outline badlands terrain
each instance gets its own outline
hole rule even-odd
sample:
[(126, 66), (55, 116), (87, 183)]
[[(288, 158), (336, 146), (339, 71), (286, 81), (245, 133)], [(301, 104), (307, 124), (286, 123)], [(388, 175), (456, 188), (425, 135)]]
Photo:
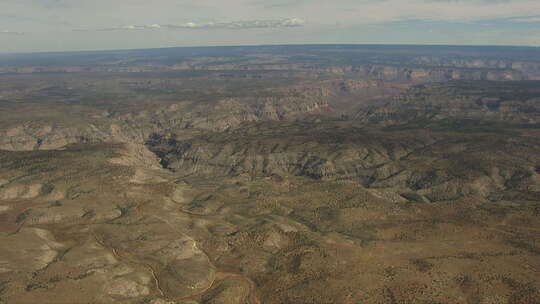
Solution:
[(187, 48), (97, 52), (0, 55), (0, 303), (134, 303), (138, 304), (273, 303), (323, 304), (334, 303), (418, 303), (540, 304), (540, 52), (539, 48), (499, 47), (310, 45), (286, 46)]

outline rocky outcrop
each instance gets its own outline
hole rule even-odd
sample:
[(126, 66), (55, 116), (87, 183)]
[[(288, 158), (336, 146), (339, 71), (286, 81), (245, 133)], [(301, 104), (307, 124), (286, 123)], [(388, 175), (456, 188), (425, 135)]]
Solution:
[[(67, 73), (104, 69), (104, 74), (65, 80), (79, 74), (38, 76), (12, 75), (15, 83), (0, 83), (0, 96), (0, 135), (0, 303), (142, 303), (165, 304), (244, 303), (534, 303), (540, 296), (538, 287), (540, 202), (540, 133), (537, 122), (538, 85), (534, 82), (469, 82), (433, 83), (411, 87), (421, 82), (455, 79), (512, 79), (521, 69), (514, 65), (515, 59), (463, 59), (459, 52), (441, 61), (438, 48), (420, 52), (427, 55), (425, 62), (410, 65), (418, 57), (393, 46), (374, 48), (376, 54), (350, 52), (357, 47), (343, 46), (316, 56), (303, 46), (293, 61), (290, 47), (281, 51), (281, 55), (258, 53), (245, 56), (240, 47), (238, 56), (170, 59), (169, 55), (142, 61), (122, 52), (121, 66), (114, 62), (69, 69)], [(159, 74), (102, 77), (115, 70), (130, 73), (174, 68), (190, 70)], [(74, 64), (86, 55), (74, 55)]]
[[(463, 143), (448, 144), (450, 150), (446, 151), (442, 148), (451, 137), (416, 130), (404, 131), (365, 133), (355, 128), (343, 128), (321, 124), (285, 124), (280, 126), (248, 125), (236, 131), (203, 136), (185, 140), (154, 136), (146, 144), (160, 157), (165, 167), (185, 176), (234, 176), (249, 174), (254, 176), (293, 175), (323, 180), (346, 180), (372, 188), (395, 188), (404, 193), (416, 192), (431, 201), (449, 200), (472, 194), (487, 196), (507, 187), (510, 180), (515, 177), (517, 183), (511, 187), (537, 184), (532, 176), (531, 161), (521, 161), (519, 165), (512, 159), (513, 166), (504, 165), (505, 159), (514, 153), (518, 147), (511, 137), (499, 137), (496, 151), (505, 151), (509, 156), (498, 156), (500, 162), (484, 162), (482, 154), (490, 155), (491, 143), (478, 138), (476, 143), (468, 143), (468, 139), (463, 139)], [(530, 155), (540, 142), (522, 152)], [(526, 142), (527, 138), (516, 140)]]
[(133, 110), (126, 113), (98, 115), (99, 111), (88, 109), (86, 113), (76, 113), (72, 120), (58, 122), (65, 114), (61, 108), (48, 117), (29, 123), (20, 123), (16, 120), (0, 128), (0, 149), (9, 150), (38, 150), (57, 149), (71, 143), (98, 142), (144, 142), (152, 133), (188, 133), (194, 130), (220, 131), (236, 127), (244, 122), (273, 120), (280, 121), (310, 114), (327, 112), (329, 107), (329, 89), (324, 87), (301, 87), (285, 88), (277, 92), (270, 92), (267, 96), (235, 97), (220, 99), (213, 102), (204, 103), (191, 101), (182, 101), (172, 104), (159, 103), (154, 107)]
[(335, 74), (349, 75), (359, 77), (364, 77), (387, 81), (416, 82), (437, 82), (457, 80), (480, 80), (501, 81), (522, 80), (526, 78), (521, 71), (510, 69), (512, 68), (500, 69), (492, 69), (470, 68), (450, 67), (446, 68), (438, 67), (428, 67), (412, 68), (404, 66), (372, 65), (360, 65), (358, 66), (348, 66), (331, 68), (328, 72)]
[[(167, 208), (165, 193), (158, 195), (147, 193), (141, 188), (151, 184), (131, 180), (138, 170), (142, 170), (164, 188), (171, 177), (160, 167), (155, 155), (138, 145), (81, 144), (69, 146), (62, 150), (15, 152), (0, 151), (0, 175), (6, 182), (0, 186), (1, 197), (2, 235), (0, 241), (8, 247), (0, 251), (0, 275), (27, 292), (21, 297), (13, 297), (18, 288), (8, 288), (8, 303), (33, 303), (37, 295), (54, 290), (39, 302), (55, 304), (54, 288), (65, 288), (72, 292), (61, 301), (76, 302), (83, 298), (80, 289), (88, 293), (85, 297), (90, 301), (98, 303), (110, 303), (118, 301), (139, 301), (150, 295), (159, 295), (169, 298), (191, 297), (208, 289), (214, 283), (215, 269), (207, 255), (199, 248), (196, 240), (184, 233)], [(139, 217), (133, 205), (149, 199), (162, 201), (155, 205), (160, 207), (147, 217)], [(6, 294), (0, 293), (3, 301)], [(35, 182), (42, 181), (43, 185)]]
[(462, 119), (486, 120), (519, 124), (540, 124), (540, 92), (537, 82), (511, 82), (503, 84), (497, 84), (490, 82), (453, 82), (446, 83), (422, 85), (411, 88), (406, 93), (395, 96), (391, 102), (375, 106), (358, 113), (357, 119), (369, 123), (381, 123), (386, 125), (401, 124), (414, 121), (418, 122), (427, 120)]
[[(261, 58), (260, 62), (240, 59), (238, 63), (227, 63), (231, 58), (218, 58), (208, 63), (205, 59), (191, 58), (182, 64), (167, 65), (158, 63), (154, 64), (123, 66), (108, 65), (104, 66), (65, 66), (0, 67), (0, 73), (19, 73), (23, 74), (42, 73), (133, 73), (141, 73), (175, 71), (212, 71), (216, 72), (225, 71), (286, 71), (290, 73), (309, 73), (313, 75), (319, 74), (341, 76), (367, 77), (373, 79), (392, 81), (408, 81), (425, 82), (459, 80), (485, 80), (500, 81), (534, 79), (538, 76), (539, 64), (534, 62), (473, 58), (450, 59), (443, 57), (413, 57), (395, 64), (386, 64), (379, 59), (366, 60), (374, 62), (363, 64), (332, 64), (328, 67), (323, 67), (318, 62), (308, 63), (295, 63), (294, 59), (280, 58), (281, 63), (270, 63)], [(389, 57), (387, 61), (394, 61)]]

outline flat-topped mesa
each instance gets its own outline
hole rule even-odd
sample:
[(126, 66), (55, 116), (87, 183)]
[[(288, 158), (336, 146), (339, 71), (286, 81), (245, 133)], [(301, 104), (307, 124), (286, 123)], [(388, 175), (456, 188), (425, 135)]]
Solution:
[(355, 65), (337, 65), (323, 68), (315, 66), (299, 66), (295, 64), (285, 64), (280, 66), (268, 65), (251, 66), (235, 65), (222, 65), (198, 67), (188, 67), (182, 68), (176, 67), (156, 66), (150, 69), (146, 67), (136, 68), (95, 67), (88, 70), (74, 67), (14, 68), (0, 68), (0, 73), (17, 73), (24, 74), (61, 72), (66, 73), (79, 73), (83, 72), (102, 73), (143, 73), (176, 70), (197, 71), (267, 71), (282, 70), (290, 73), (307, 72), (313, 75), (324, 74), (336, 76), (345, 76), (362, 77), (377, 80), (397, 81), (430, 82), (457, 80), (481, 80), (504, 81), (535, 79), (539, 76), (539, 67), (533, 64), (523, 63), (515, 63), (503, 68), (486, 66), (455, 66), (451, 65), (439, 66), (423, 66), (413, 67), (394, 65), (375, 64)]

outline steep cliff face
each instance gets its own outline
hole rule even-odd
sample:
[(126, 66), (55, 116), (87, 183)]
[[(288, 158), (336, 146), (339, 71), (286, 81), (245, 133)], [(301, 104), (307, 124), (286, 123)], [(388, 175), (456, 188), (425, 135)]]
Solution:
[(361, 175), (369, 173), (364, 169), (372, 168), (400, 158), (432, 141), (428, 136), (417, 138), (410, 137), (397, 141), (390, 137), (380, 138), (372, 134), (367, 134), (359, 129), (340, 128), (339, 125), (330, 125), (323, 122), (319, 123), (246, 124), (233, 131), (221, 133), (207, 134), (188, 140), (178, 140), (155, 135), (147, 142), (148, 146), (162, 156), (162, 161), (168, 168), (181, 171), (187, 174), (236, 175), (245, 173), (262, 174), (280, 173), (306, 176), (325, 179), (351, 178), (369, 182), (369, 176)]
[[(370, 143), (376, 138), (387, 140), (382, 134), (355, 136), (360, 130), (327, 125), (327, 136), (319, 136), (325, 131), (315, 125), (304, 125), (301, 132), (293, 130), (289, 145), (281, 151), (310, 149), (321, 157), (330, 144), (362, 146), (379, 155), (366, 162), (374, 164), (385, 158), (395, 159), (393, 163), (378, 167), (380, 172), (367, 188), (349, 180), (334, 181), (282, 174), (225, 176), (206, 176), (197, 172), (184, 179), (181, 167), (176, 174), (159, 168), (154, 157), (136, 145), (83, 144), (71, 145), (60, 151), (0, 152), (0, 209), (2, 278), (0, 303), (57, 303), (60, 296), (65, 302), (76, 303), (82, 299), (94, 303), (242, 303), (296, 303), (321, 298), (317, 303), (345, 303), (352, 297), (372, 303), (386, 303), (388, 298), (380, 290), (386, 290), (398, 299), (439, 299), (456, 303), (469, 296), (469, 291), (458, 292), (465, 277), (488, 276), (498, 278), (505, 290), (497, 295), (496, 301), (533, 303), (540, 293), (532, 287), (537, 277), (536, 267), (524, 271), (519, 265), (537, 265), (537, 235), (539, 187), (531, 181), (540, 177), (526, 168), (528, 164), (540, 159), (529, 151), (539, 148), (536, 137), (527, 148), (518, 139), (498, 138), (499, 154), (479, 155), (483, 145), (450, 143), (402, 155), (414, 142), (402, 141), (404, 148), (386, 147)], [(250, 137), (266, 129), (265, 138), (283, 142), (287, 138), (273, 128), (247, 129)], [(460, 154), (468, 156), (468, 163), (448, 165), (440, 156)], [(478, 283), (483, 299), (493, 299), (492, 281)], [(444, 284), (428, 293), (418, 285), (442, 279)], [(318, 140), (319, 146), (302, 147), (301, 134)], [(226, 133), (206, 140), (216, 143), (221, 135), (227, 141), (241, 142)], [(491, 168), (478, 160), (487, 156), (496, 159)], [(391, 270), (393, 283), (391, 290), (386, 281), (372, 278), (387, 278)], [(527, 161), (513, 155), (528, 153), (532, 156)], [(342, 294), (344, 290), (354, 292), (360, 283), (363, 292)], [(404, 161), (417, 167), (400, 168)], [(407, 138), (406, 133), (399, 133), (396, 138)]]
[[(76, 142), (144, 142), (153, 133), (164, 135), (176, 134), (185, 138), (207, 131), (216, 132), (235, 129), (245, 122), (276, 121), (287, 121), (306, 118), (313, 115), (332, 117), (352, 118), (366, 124), (396, 125), (416, 121), (433, 121), (449, 119), (478, 119), (509, 123), (530, 124), (540, 123), (540, 87), (536, 81), (509, 82), (502, 83), (485, 81), (471, 82), (451, 82), (420, 85), (412, 87), (406, 82), (392, 82), (380, 80), (323, 80), (299, 85), (261, 90), (258, 95), (219, 98), (213, 101), (203, 102), (199, 101), (157, 102), (116, 111), (90, 106), (74, 108), (65, 106), (50, 106), (46, 103), (25, 105), (14, 103), (1, 113), (7, 117), (0, 125), (0, 149), (11, 150), (54, 149)], [(27, 112), (39, 113), (39, 118), (20, 124)]]
[[(186, 101), (161, 103), (116, 114), (89, 107), (70, 115), (70, 107), (45, 110), (47, 114), (38, 119), (20, 124), (19, 119), (4, 121), (0, 127), (0, 149), (12, 150), (57, 149), (70, 143), (103, 141), (124, 142), (143, 142), (149, 135), (157, 132), (162, 134), (185, 132), (189, 133), (194, 130), (221, 131), (236, 127), (245, 121), (286, 120), (303, 115), (328, 112), (330, 89), (323, 87), (294, 87), (284, 89), (265, 96), (232, 97), (210, 102), (202, 102)], [(40, 107), (44, 109), (48, 106), (35, 105), (27, 107), (34, 112), (40, 112)], [(19, 109), (18, 112), (13, 114), (21, 116)]]
[(327, 69), (326, 72), (339, 75), (351, 75), (357, 77), (364, 77), (374, 79), (389, 81), (432, 82), (438, 82), (456, 80), (479, 80), (502, 81), (522, 80), (527, 78), (522, 71), (509, 68), (501, 68), (473, 67), (469, 68), (461, 67), (415, 67), (382, 65), (359, 65), (357, 66), (338, 66)]
[(359, 112), (356, 118), (367, 123), (381, 123), (386, 125), (401, 124), (414, 121), (429, 120), (438, 120), (451, 118), (468, 119), (479, 119), (512, 123), (536, 124), (540, 122), (540, 94), (539, 83), (535, 81), (528, 82), (511, 82), (503, 84), (498, 84), (491, 82), (458, 82), (422, 85), (412, 88), (405, 93), (394, 97), (393, 101), (383, 105), (378, 105), (368, 110)]
[[(370, 78), (375, 80), (398, 81), (431, 82), (457, 80), (475, 80), (512, 81), (538, 78), (540, 74), (540, 64), (532, 62), (523, 62), (507, 60), (462, 59), (444, 60), (439, 57), (435, 58), (427, 58), (421, 57), (393, 64), (377, 63), (355, 64), (329, 64), (325, 66), (315, 63), (304, 63), (284, 62), (280, 64), (262, 62), (258, 63), (247, 61), (243, 63), (220, 63), (218, 59), (209, 63), (199, 60), (192, 63), (169, 65), (158, 64), (154, 65), (135, 65), (127, 67), (123, 66), (118, 67), (113, 65), (104, 66), (80, 67), (75, 66), (63, 67), (0, 67), (0, 73), (30, 74), (39, 73), (147, 73), (178, 71), (217, 72), (221, 71), (225, 73), (233, 71), (255, 72), (260, 71), (272, 72), (281, 71), (282, 75), (300, 73), (307, 78), (323, 75), (328, 76), (349, 76)], [(227, 57), (222, 60), (227, 62)]]
[(414, 59), (413, 62), (420, 65), (428, 65), (433, 67), (448, 68), (482, 69), (488, 69), (501, 71), (506, 70), (510, 70), (522, 73), (523, 76), (528, 79), (537, 79), (540, 69), (540, 63), (534, 61), (512, 60), (498, 58), (500, 59), (462, 58), (447, 58), (432, 56), (419, 56)]
[[(499, 56), (499, 48), (367, 46), (359, 51), (354, 46), (304, 47), (276, 47), (271, 55), (264, 46), (252, 55), (237, 47), (238, 56), (221, 54), (227, 50), (200, 55), (201, 48), (181, 57), (174, 51), (155, 50), (143, 56), (134, 52), (112, 54), (110, 62), (90, 56), (82, 66), (65, 68), (68, 74), (1, 75), (0, 89), (0, 303), (79, 303), (188, 303), (535, 303), (539, 299), (540, 239), (540, 173), (539, 82), (498, 81), (530, 76), (534, 69), (523, 55)], [(22, 67), (20, 72), (47, 72), (59, 67)], [(79, 65), (80, 53), (63, 60)], [(485, 79), (460, 81), (451, 79)]]
[[(534, 163), (540, 161), (537, 156), (524, 160), (516, 159), (516, 152), (531, 156), (536, 148), (540, 148), (540, 142), (531, 142), (528, 137), (496, 136), (496, 133), (475, 136), (435, 133), (425, 130), (393, 131), (382, 132), (334, 123), (323, 122), (318, 123), (247, 124), (236, 131), (205, 135), (187, 140), (178, 140), (155, 135), (146, 144), (160, 157), (165, 167), (185, 176), (235, 176), (246, 174), (254, 176), (293, 175), (322, 180), (346, 180), (372, 188), (390, 188), (394, 191), (406, 195), (413, 192), (430, 201), (452, 200), (467, 195), (479, 195), (485, 197), (509, 187), (525, 187), (537, 185), (538, 181), (533, 178)], [(496, 146), (498, 153), (491, 152)], [(522, 146), (526, 141), (529, 146)]]

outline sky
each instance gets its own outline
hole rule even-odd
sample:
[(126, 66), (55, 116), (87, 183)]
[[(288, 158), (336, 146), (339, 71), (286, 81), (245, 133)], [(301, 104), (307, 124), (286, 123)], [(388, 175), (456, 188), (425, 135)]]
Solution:
[(469, 45), (517, 45), (540, 46), (540, 0), (196, 0), (0, 0), (0, 53), (145, 48), (184, 46), (287, 44), (335, 43), (371, 44), (446, 44)]

